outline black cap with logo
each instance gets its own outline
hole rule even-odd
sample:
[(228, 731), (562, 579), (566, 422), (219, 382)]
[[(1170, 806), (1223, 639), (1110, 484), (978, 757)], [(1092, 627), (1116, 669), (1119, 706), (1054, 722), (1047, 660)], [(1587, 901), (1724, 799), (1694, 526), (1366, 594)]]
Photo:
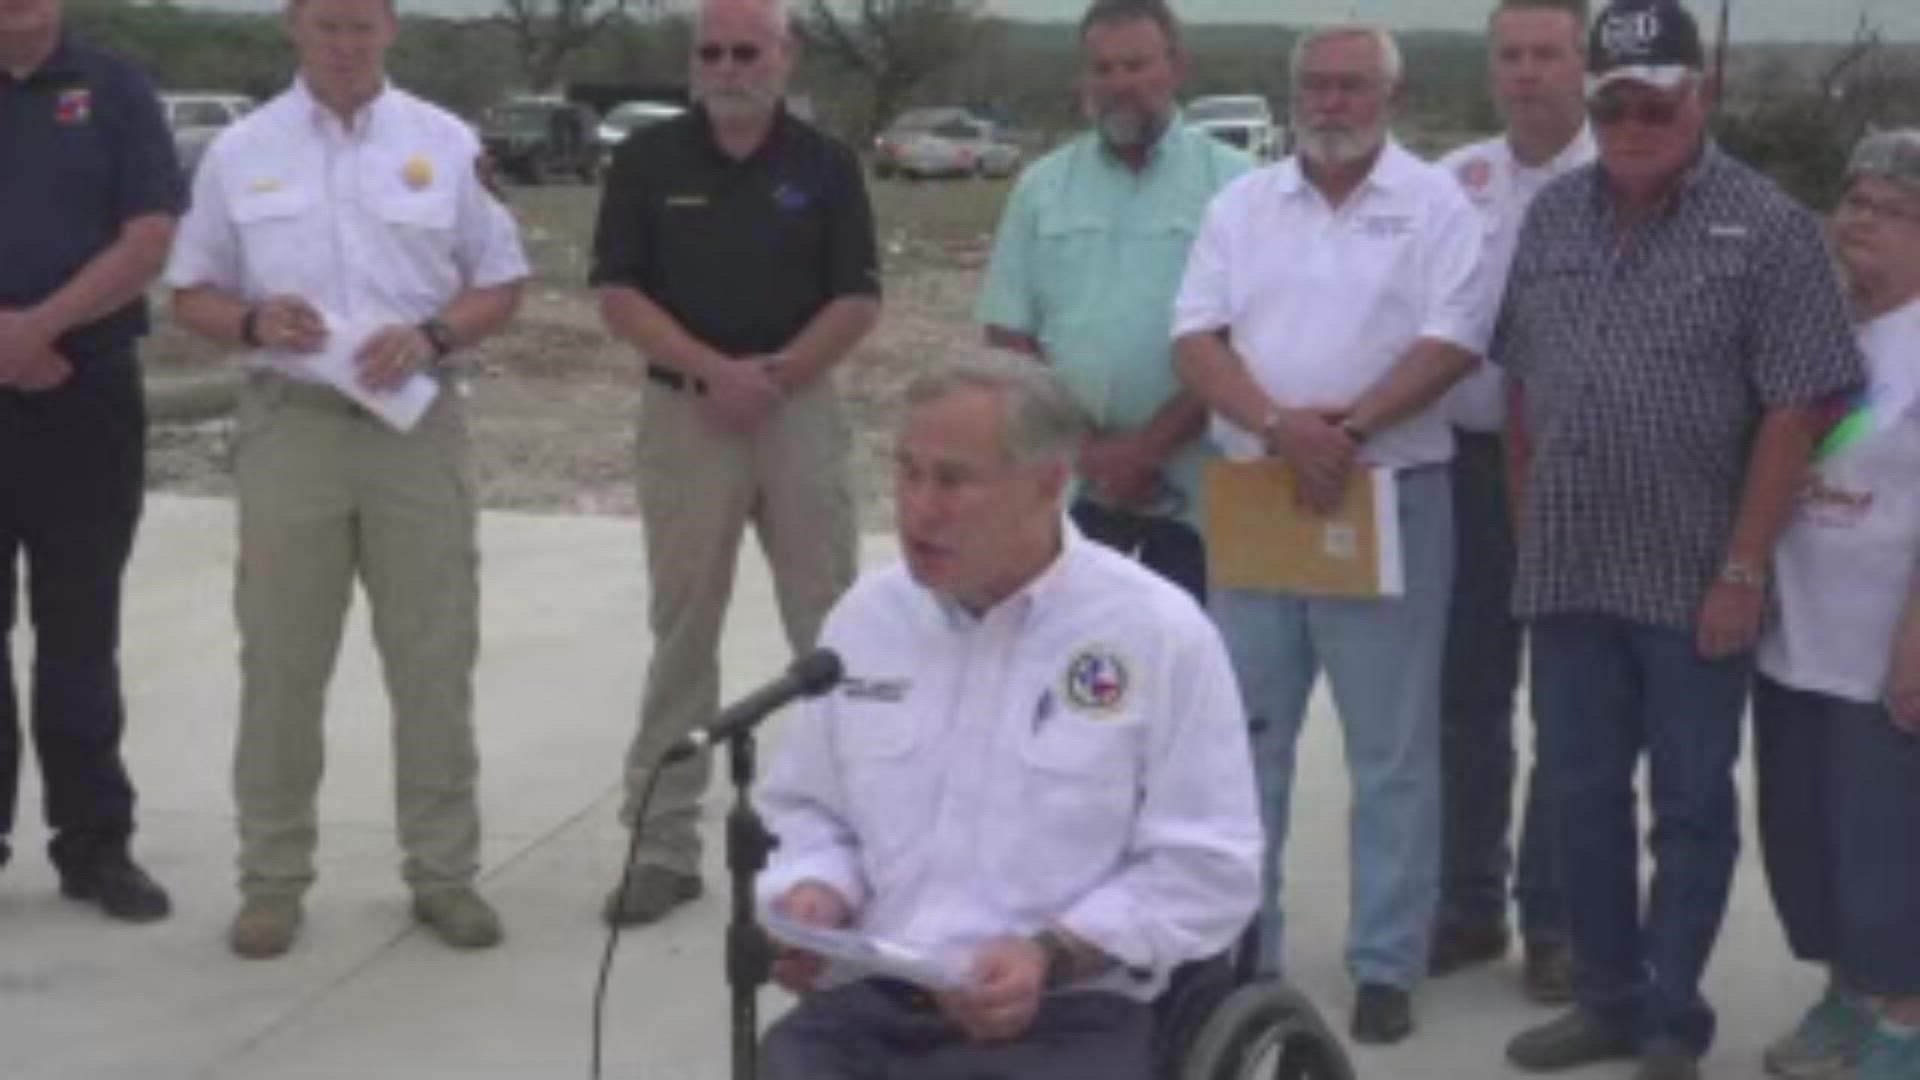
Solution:
[(1624, 81), (1641, 82), (1666, 91), (1677, 88), (1689, 77), (1705, 69), (1705, 51), (1698, 25), (1692, 15), (1676, 0), (1615, 0), (1598, 15), (1590, 33), (1587, 90), (1590, 97), (1612, 83)]

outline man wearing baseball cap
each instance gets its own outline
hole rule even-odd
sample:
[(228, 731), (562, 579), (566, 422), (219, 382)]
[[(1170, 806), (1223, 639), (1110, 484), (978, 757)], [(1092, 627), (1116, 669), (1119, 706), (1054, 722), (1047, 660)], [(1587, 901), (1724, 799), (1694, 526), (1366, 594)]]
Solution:
[[(1530, 622), (1539, 765), (1554, 802), (1574, 963), (1575, 1008), (1512, 1041), (1507, 1056), (1524, 1071), (1551, 1072), (1610, 1058), (1639, 1057), (1641, 1080), (1692, 1080), (1714, 1037), (1714, 1015), (1699, 986), (1724, 915), (1740, 839), (1734, 777), (1754, 650), (1768, 603), (1770, 558), (1809, 458), (1823, 401), (1859, 385), (1863, 372), (1817, 221), (1767, 180), (1720, 152), (1706, 135), (1710, 97), (1698, 24), (1675, 0), (1616, 0), (1597, 17), (1589, 41), (1588, 109), (1600, 151), (1596, 165), (1572, 172), (1541, 193), (1522, 232), (1490, 358), (1513, 376), (1508, 425), (1519, 513), (1515, 615)], [(1649, 765), (1654, 873), (1642, 908), (1634, 781), (1643, 753)]]

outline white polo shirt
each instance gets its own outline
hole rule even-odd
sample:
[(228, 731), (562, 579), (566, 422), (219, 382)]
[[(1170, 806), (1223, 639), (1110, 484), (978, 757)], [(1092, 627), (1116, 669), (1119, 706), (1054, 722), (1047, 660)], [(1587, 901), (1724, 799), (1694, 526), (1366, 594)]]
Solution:
[[(1537, 167), (1520, 163), (1505, 135), (1457, 149), (1440, 160), (1439, 167), (1453, 175), (1482, 218), (1484, 246), (1477, 274), (1481, 277), (1477, 290), (1483, 301), (1484, 338), (1489, 340), (1504, 295), (1522, 224), (1535, 198), (1551, 181), (1593, 161), (1598, 153), (1590, 128), (1584, 125), (1578, 135), (1551, 160)], [(1456, 425), (1471, 431), (1490, 433), (1502, 431), (1505, 419), (1505, 380), (1502, 372), (1482, 357), (1474, 372), (1449, 391), (1444, 407)]]
[[(1174, 312), (1174, 336), (1225, 330), (1257, 383), (1284, 407), (1344, 410), (1390, 371), (1419, 338), (1437, 339), (1483, 354), (1488, 330), (1476, 272), (1484, 226), (1450, 175), (1417, 159), (1389, 138), (1371, 174), (1337, 210), (1304, 176), (1297, 157), (1254, 171), (1226, 187), (1211, 204), (1189, 260)], [(1447, 416), (1436, 404), (1371, 438), (1361, 454), (1370, 463), (1399, 468), (1442, 462), (1452, 457), (1453, 435)], [(1215, 415), (1215, 440), (1230, 457), (1251, 458), (1263, 453), (1260, 439)]]
[(862, 930), (966, 961), (985, 940), (1059, 926), (1105, 950), (1135, 972), (1113, 971), (1098, 986), (1141, 999), (1155, 996), (1176, 964), (1221, 953), (1234, 943), (1257, 907), (1262, 843), (1245, 714), (1222, 641), (1208, 617), (1185, 593), (1124, 557), (1076, 535), (1069, 524), (1061, 556), (1026, 588), (977, 619), (918, 585), (899, 564), (864, 575), (832, 611), (821, 640), (843, 657), (848, 678), (834, 693), (808, 704), (785, 731), (757, 800), (780, 843), (758, 885), (763, 904), (808, 878), (828, 884), (852, 901)]
[[(462, 291), (518, 281), (530, 272), (515, 222), (477, 177), (478, 139), (460, 118), (390, 86), (345, 125), (297, 80), (291, 88), (226, 130), (211, 144), (195, 176), (191, 206), (179, 225), (165, 279), (174, 288), (213, 287), (253, 302), (274, 294), (298, 295), (325, 312), (356, 323), (410, 325), (431, 317)], [(289, 377), (308, 377), (302, 368), (266, 350), (257, 350), (247, 356), (248, 366), (278, 369)]]

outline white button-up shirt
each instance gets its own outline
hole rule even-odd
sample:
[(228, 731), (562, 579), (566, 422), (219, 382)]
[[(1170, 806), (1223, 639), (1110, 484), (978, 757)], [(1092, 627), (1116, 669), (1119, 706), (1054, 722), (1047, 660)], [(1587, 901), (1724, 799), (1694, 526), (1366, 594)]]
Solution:
[[(1478, 293), (1483, 301), (1484, 336), (1488, 340), (1504, 295), (1522, 224), (1535, 198), (1551, 181), (1593, 161), (1598, 152), (1590, 128), (1583, 127), (1578, 136), (1550, 161), (1536, 167), (1520, 163), (1505, 135), (1459, 148), (1441, 159), (1439, 166), (1453, 175), (1482, 218), (1484, 233)], [(1505, 425), (1504, 374), (1483, 358), (1474, 372), (1451, 390), (1445, 408), (1457, 425), (1473, 432), (1499, 432)]]
[[(1482, 354), (1489, 328), (1475, 275), (1483, 226), (1452, 177), (1388, 140), (1370, 176), (1336, 209), (1304, 175), (1297, 157), (1254, 171), (1229, 185), (1214, 199), (1193, 250), (1175, 307), (1174, 335), (1225, 330), (1255, 381), (1282, 407), (1343, 410), (1392, 370), (1418, 339), (1436, 339)], [(1373, 436), (1361, 452), (1370, 463), (1403, 468), (1446, 461), (1453, 455), (1452, 429), (1436, 404)], [(1215, 415), (1212, 430), (1217, 443), (1232, 458), (1254, 458), (1263, 452), (1260, 438)]]
[(1182, 592), (1126, 558), (1077, 536), (1068, 525), (1062, 554), (1038, 579), (977, 619), (916, 584), (901, 564), (864, 575), (830, 615), (821, 640), (842, 655), (848, 676), (837, 691), (808, 705), (787, 731), (757, 799), (780, 843), (758, 885), (763, 904), (809, 878), (831, 886), (851, 901), (859, 929), (964, 962), (987, 939), (1060, 927), (1102, 949), (1124, 965), (1093, 985), (1147, 1000), (1178, 963), (1221, 953), (1233, 944), (1257, 906), (1262, 842), (1244, 711), (1221, 639), (1203, 611)]
[[(223, 132), (209, 148), (196, 173), (190, 209), (180, 222), (165, 280), (174, 288), (213, 287), (253, 302), (274, 294), (298, 295), (321, 310), (359, 325), (414, 324), (431, 317), (461, 292), (523, 280), (529, 269), (514, 220), (477, 178), (478, 139), (461, 119), (402, 91), (388, 87), (345, 125), (297, 80), (290, 89)], [(293, 378), (309, 377), (302, 367), (259, 349), (246, 358), (250, 366), (274, 368)]]

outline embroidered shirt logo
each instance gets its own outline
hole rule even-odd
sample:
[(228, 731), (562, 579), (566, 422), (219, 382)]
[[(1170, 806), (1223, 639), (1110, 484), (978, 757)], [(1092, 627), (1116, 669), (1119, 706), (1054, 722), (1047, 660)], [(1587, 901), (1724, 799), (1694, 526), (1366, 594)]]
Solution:
[(82, 87), (60, 91), (56, 98), (54, 117), (56, 124), (71, 126), (86, 124), (91, 118), (92, 97), (90, 89)]
[(407, 188), (414, 191), (423, 191), (434, 183), (435, 173), (431, 160), (421, 155), (415, 154), (407, 159), (401, 170), (401, 178)]
[(1124, 705), (1131, 686), (1131, 671), (1118, 653), (1101, 645), (1081, 650), (1070, 661), (1065, 678), (1065, 696), (1076, 709), (1085, 712), (1113, 713)]

